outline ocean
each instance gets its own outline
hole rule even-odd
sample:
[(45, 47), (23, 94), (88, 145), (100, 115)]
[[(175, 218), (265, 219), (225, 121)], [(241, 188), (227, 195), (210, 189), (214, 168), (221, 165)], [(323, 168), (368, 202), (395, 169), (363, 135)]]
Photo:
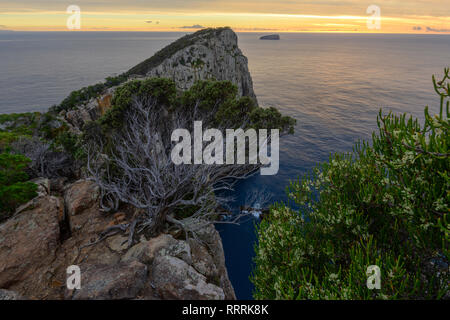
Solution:
[[(280, 142), (280, 170), (276, 176), (255, 176), (237, 184), (233, 206), (237, 208), (255, 190), (264, 189), (271, 194), (271, 202), (286, 201), (285, 189), (289, 181), (306, 173), (318, 163), (327, 160), (330, 153), (351, 151), (354, 143), (360, 139), (368, 140), (376, 127), (376, 117), (381, 107), (385, 112), (408, 113), (423, 120), (423, 109), (427, 104), (432, 112), (437, 112), (439, 102), (433, 88), (431, 78), (433, 74), (441, 75), (445, 67), (450, 67), (450, 35), (336, 34), (281, 33), (281, 41), (260, 41), (260, 33), (239, 33), (239, 46), (248, 58), (255, 91), (260, 105), (264, 107), (274, 106), (283, 113), (297, 119), (295, 134), (283, 137)], [(57, 104), (73, 90), (102, 81), (105, 77), (119, 74), (149, 57), (164, 46), (181, 37), (185, 33), (115, 32), (0, 32), (0, 113), (44, 111), (52, 105)], [(249, 280), (255, 241), (255, 220), (250, 219), (239, 226), (229, 225), (217, 225), (222, 236), (229, 276), (239, 299), (251, 299), (253, 287)]]

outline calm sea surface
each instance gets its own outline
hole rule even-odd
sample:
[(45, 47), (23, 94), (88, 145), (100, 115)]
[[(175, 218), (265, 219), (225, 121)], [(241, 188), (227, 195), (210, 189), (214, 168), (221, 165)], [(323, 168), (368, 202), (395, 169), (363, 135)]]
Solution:
[[(433, 91), (431, 79), (432, 74), (441, 74), (444, 67), (450, 66), (450, 35), (371, 35), (327, 34), (281, 34), (282, 41), (258, 41), (260, 34), (239, 34), (239, 45), (249, 60), (249, 67), (253, 78), (255, 91), (262, 106), (275, 106), (283, 113), (298, 119), (295, 135), (281, 139), (280, 170), (276, 176), (255, 176), (239, 184), (235, 194), (237, 206), (243, 203), (250, 192), (263, 188), (272, 193), (272, 201), (286, 201), (285, 188), (289, 180), (305, 173), (318, 162), (325, 161), (332, 152), (350, 151), (357, 139), (368, 139), (376, 126), (376, 118), (379, 108), (396, 112), (406, 112), (422, 119), (424, 106), (428, 104), (435, 113), (438, 109), (438, 101)], [(13, 32), (0, 34), (0, 113), (42, 111), (59, 102), (73, 90), (98, 82), (106, 77), (123, 72), (152, 55), (161, 48), (180, 37), (184, 33), (75, 33), (34, 33)], [(255, 242), (254, 221), (250, 220), (240, 226), (218, 226), (222, 236), (230, 278), (240, 299), (251, 299), (252, 286), (248, 279), (252, 266), (253, 247)]]

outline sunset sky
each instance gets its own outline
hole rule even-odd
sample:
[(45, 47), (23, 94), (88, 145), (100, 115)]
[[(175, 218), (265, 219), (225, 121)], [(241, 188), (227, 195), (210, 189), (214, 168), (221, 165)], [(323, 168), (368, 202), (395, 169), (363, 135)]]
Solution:
[[(67, 31), (66, 22), (70, 14), (65, 11), (69, 5), (77, 5), (81, 10), (81, 31), (192, 31), (205, 27), (229, 26), (237, 31), (272, 32), (358, 32), (450, 34), (450, 0), (379, 0), (375, 1), (349, 0), (283, 0), (279, 1), (257, 0), (130, 0), (126, 1), (112, 0), (69, 0), (0, 0), (0, 30), (49, 31)], [(373, 4), (381, 8), (381, 29), (368, 29), (367, 22), (370, 15), (366, 9)]]

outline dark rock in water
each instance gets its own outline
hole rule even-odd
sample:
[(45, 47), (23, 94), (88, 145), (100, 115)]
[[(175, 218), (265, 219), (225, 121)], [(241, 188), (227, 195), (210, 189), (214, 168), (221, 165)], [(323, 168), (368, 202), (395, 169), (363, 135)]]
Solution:
[(280, 36), (278, 34), (274, 34), (272, 35), (268, 35), (260, 37), (260, 40), (280, 40)]

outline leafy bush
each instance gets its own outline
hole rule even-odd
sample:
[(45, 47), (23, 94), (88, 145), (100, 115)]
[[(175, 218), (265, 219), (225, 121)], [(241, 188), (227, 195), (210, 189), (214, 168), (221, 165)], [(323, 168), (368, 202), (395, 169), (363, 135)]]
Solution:
[(99, 121), (105, 129), (118, 128), (123, 127), (123, 115), (125, 110), (129, 108), (134, 98), (139, 97), (151, 97), (157, 99), (157, 102), (167, 106), (172, 103), (176, 95), (176, 90), (175, 83), (171, 80), (163, 78), (151, 78), (142, 81), (138, 80), (131, 81), (125, 84), (121, 87), (117, 89), (112, 100), (112, 106), (103, 117), (99, 119)]
[(8, 153), (2, 153), (0, 156), (0, 221), (6, 218), (14, 211), (16, 207), (28, 201), (36, 196), (37, 187), (34, 183), (26, 182), (28, 180), (28, 176), (25, 171), (30, 161), (30, 160), (21, 155), (15, 155)]
[[(258, 231), (259, 243), (256, 247), (255, 268), (251, 278), (255, 286), (254, 297), (259, 299), (430, 299), (449, 298), (449, 226), (448, 221), (450, 189), (449, 170), (450, 165), (448, 148), (450, 141), (449, 126), (449, 70), (445, 69), (445, 78), (437, 83), (433, 77), (435, 88), (441, 99), (440, 114), (432, 117), (425, 108), (425, 122), (422, 126), (411, 117), (379, 114), (378, 119), (379, 132), (372, 135), (372, 146), (367, 143), (357, 143), (352, 154), (337, 154), (330, 156), (330, 161), (314, 169), (312, 173), (291, 183), (287, 190), (289, 198), (297, 204), (299, 209), (295, 210), (284, 204), (273, 205), (270, 215), (261, 224)], [(371, 265), (377, 265), (381, 270), (381, 289), (369, 290), (366, 284), (368, 277), (366, 270)]]
[(1, 114), (0, 117), (0, 152), (7, 151), (12, 143), (23, 137), (30, 137), (34, 133), (38, 126), (41, 115), (38, 111), (33, 113), (23, 113)]
[[(292, 133), (296, 121), (289, 117), (284, 117), (274, 108), (264, 109), (258, 108), (253, 100), (248, 97), (238, 97), (236, 86), (228, 81), (197, 81), (190, 89), (178, 94), (173, 80), (162, 78), (151, 78), (144, 80), (136, 80), (128, 82), (116, 90), (112, 103), (112, 107), (99, 121), (103, 128), (103, 133), (123, 127), (124, 113), (131, 105), (135, 98), (147, 98), (156, 99), (157, 103), (163, 105), (169, 112), (180, 111), (192, 113), (194, 109), (198, 109), (198, 119), (213, 126), (225, 126), (229, 128), (236, 128), (243, 124), (244, 119), (250, 119), (249, 127), (273, 129), (277, 128), (284, 132)], [(90, 131), (94, 128), (95, 124), (90, 124), (85, 132)], [(213, 115), (213, 119), (209, 118)]]

